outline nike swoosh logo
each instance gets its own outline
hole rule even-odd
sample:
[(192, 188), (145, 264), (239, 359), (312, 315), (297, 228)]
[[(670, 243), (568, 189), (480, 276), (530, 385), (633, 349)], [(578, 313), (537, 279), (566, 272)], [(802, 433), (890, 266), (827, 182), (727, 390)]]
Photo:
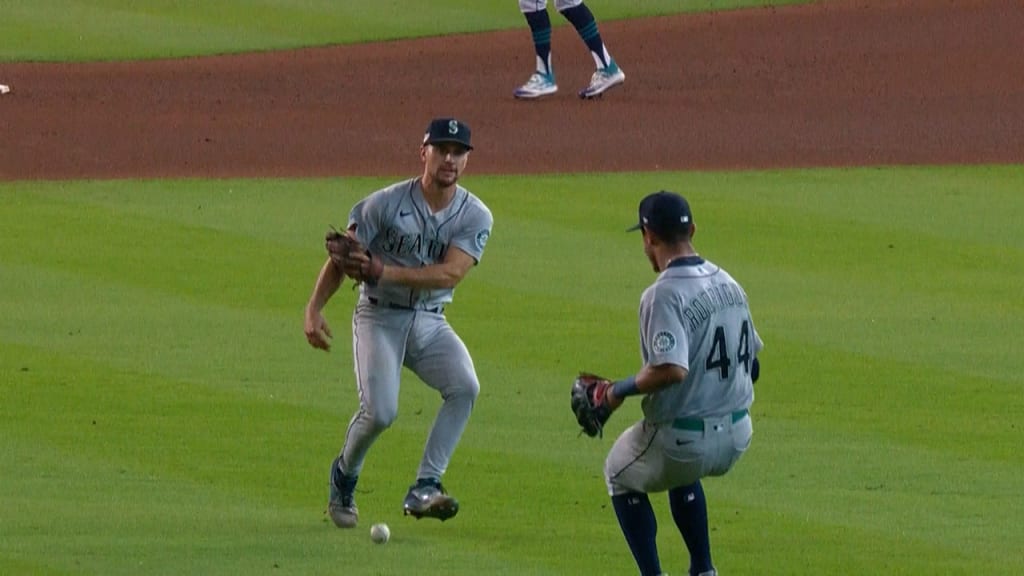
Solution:
[(685, 441), (677, 439), (676, 438), (675, 442), (677, 446), (687, 445), (693, 443), (693, 441)]
[(404, 217), (408, 216), (412, 214), (412, 211), (401, 211), (400, 213), (400, 217)]

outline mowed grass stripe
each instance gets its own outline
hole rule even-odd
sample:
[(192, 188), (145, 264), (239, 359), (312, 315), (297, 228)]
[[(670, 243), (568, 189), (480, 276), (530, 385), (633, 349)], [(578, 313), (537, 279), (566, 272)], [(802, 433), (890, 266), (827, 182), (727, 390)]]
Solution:
[[(23, 469), (28, 473), (11, 478), (14, 497), (5, 501), (15, 520), (7, 525), (23, 536), (18, 549), (48, 546), (59, 536), (67, 558), (75, 559), (75, 566), (126, 573), (138, 567), (166, 574), (177, 570), (224, 571), (221, 558), (227, 553), (233, 570), (266, 570), (274, 566), (328, 566), (334, 558), (394, 574), (404, 560), (381, 564), (362, 538), (338, 539), (338, 533), (321, 514), (326, 492), (325, 458), (337, 447), (327, 431), (339, 431), (337, 419), (315, 408), (299, 410), (266, 399), (130, 373), (54, 354), (37, 353), (18, 348), (19, 362), (31, 367), (4, 386), (8, 402), (2, 414), (8, 469)], [(464, 553), (464, 561), (478, 569), (504, 569), (517, 554), (505, 544), (488, 545), (489, 537), (473, 533), (490, 526), (486, 521), (456, 538), (466, 541), (480, 538), (479, 546), (468, 546), (465, 552), (442, 550), (446, 562)], [(379, 488), (360, 496), (365, 508), (378, 509), (377, 517), (399, 526), (400, 502), (406, 485), (390, 481), (390, 494)], [(411, 554), (431, 555), (440, 538), (450, 537), (425, 522), (426, 535), (396, 531), (396, 540)], [(421, 440), (404, 442), (416, 434), (402, 426), (379, 446), (407, 463), (415, 461)], [(491, 536), (509, 532), (501, 519), (490, 525)], [(508, 455), (490, 465), (483, 461), (483, 468), (497, 471)], [(367, 479), (388, 487), (389, 482), (370, 474)], [(525, 534), (533, 528), (524, 524), (518, 528)], [(54, 415), (59, 415), (61, 426), (54, 427)], [(534, 465), (522, 465), (521, 470), (536, 470)], [(516, 560), (520, 567), (532, 562)]]
[[(398, 421), (371, 454), (358, 495), (365, 522), (388, 521), (396, 538), (388, 547), (372, 547), (363, 530), (344, 534), (323, 523), (327, 467), (355, 407), (348, 333), (354, 293), (345, 288), (327, 310), (337, 338), (330, 356), (309, 349), (301, 333), (301, 311), (322, 257), (322, 233), (328, 223), (340, 224), (352, 202), (386, 180), (28, 183), (0, 186), (0, 224), (9, 232), (0, 243), (0, 424), (5, 466), (0, 570), (35, 573), (186, 573), (323, 573), (347, 558), (347, 574), (406, 573), (429, 564), (417, 573), (615, 574), (633, 571), (601, 481), (601, 464), (611, 442), (576, 437), (565, 391), (569, 377), (583, 367), (619, 376), (638, 368), (636, 310), (640, 292), (653, 278), (636, 234), (625, 234), (641, 195), (663, 186), (688, 193), (699, 225), (697, 249), (735, 274), (749, 291), (759, 329), (768, 343), (755, 410), (755, 444), (733, 475), (708, 482), (717, 564), (729, 574), (862, 573), (882, 568), (901, 574), (945, 573), (974, 566), (999, 575), (1024, 571), (1015, 554), (1022, 485), (1020, 363), (1005, 328), (1021, 324), (1021, 308), (1011, 289), (1023, 261), (1012, 218), (1024, 202), (1012, 193), (1024, 179), (1020, 167), (736, 173), (466, 178), (496, 214), (496, 229), (483, 262), (459, 288), (448, 316), (473, 351), (484, 389), (447, 481), (465, 510), (449, 524), (412, 522), (399, 508), (439, 399), (407, 374)], [(687, 560), (662, 498), (655, 498), (666, 571), (682, 574)], [(947, 220), (949, 211), (962, 223), (964, 241), (957, 243), (926, 222)], [(57, 230), (78, 234), (65, 255), (40, 247)], [(635, 402), (611, 420), (611, 437), (640, 415)], [(935, 204), (935, 183), (954, 183), (955, 199)], [(50, 554), (54, 537), (70, 542), (66, 554)]]
[[(789, 547), (790, 563), (805, 555), (810, 565), (832, 573), (849, 574), (879, 569), (908, 574), (944, 573), (968, 568), (972, 563), (1000, 574), (1012, 574), (1021, 570), (1021, 561), (1007, 549), (1007, 535), (1015, 533), (1021, 507), (1011, 494), (1019, 489), (1019, 466), (995, 465), (982, 459), (952, 458), (939, 451), (932, 452), (895, 446), (890, 440), (831, 432), (826, 436), (806, 433), (795, 426), (772, 427), (757, 441), (773, 444), (747, 465), (748, 475), (730, 480), (742, 485), (722, 496), (721, 512), (713, 515), (720, 519), (734, 509), (744, 517), (754, 514), (771, 517), (767, 527), (753, 521), (754, 533), (766, 534), (776, 522), (786, 525), (780, 541)], [(775, 568), (771, 573), (807, 573), (803, 564), (797, 569)], [(764, 557), (771, 557), (771, 541), (757, 545)], [(741, 537), (745, 534), (721, 530), (721, 538)], [(760, 474), (753, 469), (760, 464)]]
[[(180, 297), (227, 306), (254, 308), (288, 305), (287, 293), (291, 285), (283, 283), (306, 271), (310, 262), (301, 258), (304, 252), (264, 240), (258, 236), (200, 227), (183, 221), (167, 221), (124, 212), (118, 208), (84, 205), (74, 201), (73, 197), (50, 203), (16, 208), (20, 217), (10, 222), (8, 229), (15, 238), (31, 238), (40, 232), (39, 224), (48, 223), (50, 235), (73, 235), (74, 242), (61, 242), (57, 250), (47, 242), (28, 243), (5, 257), (5, 262), (51, 267), (57, 270), (138, 287), (153, 293), (166, 292)], [(257, 266), (239, 266), (240, 259)]]

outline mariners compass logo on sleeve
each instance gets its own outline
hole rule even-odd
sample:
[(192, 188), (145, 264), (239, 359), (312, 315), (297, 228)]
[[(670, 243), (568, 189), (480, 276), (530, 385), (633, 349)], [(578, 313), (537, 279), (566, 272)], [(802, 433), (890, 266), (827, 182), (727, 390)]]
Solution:
[(657, 353), (665, 353), (670, 351), (676, 347), (676, 338), (671, 332), (665, 331), (660, 331), (655, 336), (653, 340), (653, 350)]
[(478, 249), (482, 250), (486, 245), (489, 238), (490, 231), (486, 230), (480, 230), (475, 237), (475, 241)]

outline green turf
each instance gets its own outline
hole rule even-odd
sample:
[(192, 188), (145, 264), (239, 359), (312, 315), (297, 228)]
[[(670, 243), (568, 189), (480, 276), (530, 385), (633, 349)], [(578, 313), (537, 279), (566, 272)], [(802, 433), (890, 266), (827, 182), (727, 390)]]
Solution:
[[(0, 61), (21, 61), (104, 60), (173, 57), (382, 40), (522, 27), (527, 35), (525, 23), (514, 0), (492, 0), (469, 2), (465, 0), (384, 0), (373, 2), (357, 2), (349, 0), (218, 0), (214, 1), (184, 0), (16, 0), (3, 5), (0, 21)], [(690, 11), (798, 3), (806, 0), (646, 0), (640, 4), (632, 0), (603, 0), (592, 7), (600, 21)], [(552, 21), (557, 26), (567, 25), (557, 16)]]
[[(324, 228), (342, 221), (351, 203), (384, 180), (147, 181), (0, 184), (0, 574), (486, 574), (635, 574), (599, 476), (610, 442), (577, 437), (568, 407), (567, 384), (580, 368), (622, 377), (638, 368), (635, 315), (640, 291), (653, 279), (636, 235), (624, 234), (642, 194), (665, 186), (689, 194), (695, 209), (698, 250), (729, 269), (746, 286), (766, 348), (755, 408), (755, 442), (730, 476), (707, 481), (716, 561), (723, 575), (1020, 573), (1024, 482), (1022, 360), (1018, 347), (1024, 309), (1019, 293), (1024, 251), (1017, 215), (1024, 213), (1024, 167), (974, 167), (484, 178), (468, 175), (465, 182), (490, 204), (497, 222), (483, 262), (458, 289), (448, 316), (473, 352), (483, 386), (477, 409), (446, 479), (464, 510), (447, 524), (401, 518), (400, 506), (438, 400), (410, 375), (405, 379), (399, 420), (372, 451), (358, 493), (364, 526), (341, 532), (324, 520), (327, 468), (355, 406), (347, 322), (356, 294), (344, 288), (326, 310), (338, 338), (330, 355), (309, 349), (302, 334), (302, 310), (321, 259)], [(670, 574), (684, 574), (687, 558), (659, 497), (663, 565)], [(384, 547), (371, 544), (367, 526), (376, 520), (390, 523), (394, 540)], [(634, 401), (610, 422), (614, 435), (639, 414)]]

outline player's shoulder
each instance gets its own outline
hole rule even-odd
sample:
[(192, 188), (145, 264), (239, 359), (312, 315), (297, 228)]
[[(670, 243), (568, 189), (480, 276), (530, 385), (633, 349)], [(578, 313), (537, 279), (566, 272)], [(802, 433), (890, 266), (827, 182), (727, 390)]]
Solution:
[(493, 222), (493, 215), (490, 209), (483, 201), (483, 200), (467, 189), (461, 186), (458, 186), (463, 192), (465, 200), (465, 209), (472, 213), (477, 213), (490, 222)]
[(389, 213), (408, 198), (411, 194), (416, 182), (414, 178), (388, 184), (375, 190), (366, 196), (356, 204), (355, 209), (367, 209), (381, 214)]
[(689, 264), (680, 266), (672, 266), (661, 272), (650, 286), (644, 291), (644, 301), (651, 305), (657, 303), (661, 306), (683, 305), (689, 300), (701, 293), (711, 284), (721, 277), (723, 270), (712, 262), (700, 258)]
[(739, 282), (723, 267), (707, 260), (705, 263), (707, 274), (714, 279), (714, 281), (719, 283), (724, 282), (732, 283), (738, 286)]
[(388, 197), (397, 196), (404, 196), (410, 194), (417, 181), (417, 177), (386, 184), (385, 186), (374, 191), (371, 195), (376, 196)]
[(659, 275), (658, 278), (643, 291), (641, 298), (641, 305), (646, 307), (661, 306), (667, 306), (674, 302), (680, 302), (683, 296), (677, 283), (666, 281), (665, 275)]

